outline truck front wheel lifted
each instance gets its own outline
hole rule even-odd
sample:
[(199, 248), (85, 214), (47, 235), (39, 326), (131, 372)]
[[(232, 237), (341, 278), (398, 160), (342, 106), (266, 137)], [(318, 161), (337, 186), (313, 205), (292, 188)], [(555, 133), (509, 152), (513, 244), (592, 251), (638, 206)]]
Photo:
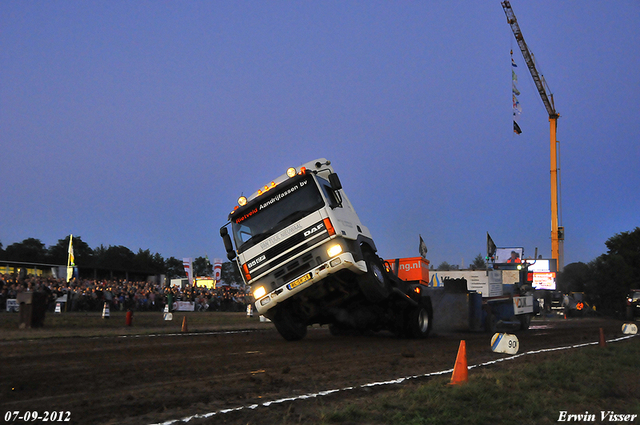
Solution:
[(288, 341), (295, 341), (303, 339), (307, 333), (307, 323), (293, 315), (289, 309), (285, 307), (286, 308), (280, 308), (273, 320), (274, 325), (283, 338)]

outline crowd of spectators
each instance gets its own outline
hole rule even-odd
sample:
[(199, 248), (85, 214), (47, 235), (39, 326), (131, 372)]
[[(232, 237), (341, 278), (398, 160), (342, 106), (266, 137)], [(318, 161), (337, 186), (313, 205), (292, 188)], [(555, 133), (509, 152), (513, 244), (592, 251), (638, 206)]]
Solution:
[(6, 300), (17, 298), (17, 294), (24, 291), (43, 292), (47, 295), (48, 310), (53, 311), (58, 300), (66, 296), (64, 311), (102, 311), (106, 301), (112, 311), (162, 311), (169, 302), (183, 301), (194, 302), (194, 311), (244, 311), (250, 301), (250, 296), (235, 288), (227, 286), (212, 288), (166, 286), (153, 282), (118, 280), (106, 280), (73, 279), (69, 282), (51, 277), (41, 277), (29, 276), (22, 278), (12, 275), (0, 274), (0, 311), (6, 311)]

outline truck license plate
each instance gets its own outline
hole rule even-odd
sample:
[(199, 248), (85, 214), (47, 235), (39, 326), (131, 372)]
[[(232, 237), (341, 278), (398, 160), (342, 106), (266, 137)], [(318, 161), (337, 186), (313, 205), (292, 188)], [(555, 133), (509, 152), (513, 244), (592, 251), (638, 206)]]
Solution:
[(309, 273), (299, 278), (287, 285), (289, 289), (292, 289), (307, 281), (311, 279), (312, 275), (313, 274)]

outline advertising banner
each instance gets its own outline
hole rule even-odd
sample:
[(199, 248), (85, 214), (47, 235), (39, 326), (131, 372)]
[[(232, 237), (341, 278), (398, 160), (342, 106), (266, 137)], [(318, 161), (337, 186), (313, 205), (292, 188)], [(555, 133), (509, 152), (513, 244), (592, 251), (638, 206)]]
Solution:
[(532, 285), (534, 289), (541, 290), (556, 290), (556, 272), (533, 272), (533, 281)]
[(7, 299), (6, 302), (6, 311), (9, 312), (18, 312), (19, 310), (19, 304), (17, 300), (18, 299)]
[(175, 312), (176, 311), (195, 311), (195, 302), (185, 301), (175, 301), (173, 304)]

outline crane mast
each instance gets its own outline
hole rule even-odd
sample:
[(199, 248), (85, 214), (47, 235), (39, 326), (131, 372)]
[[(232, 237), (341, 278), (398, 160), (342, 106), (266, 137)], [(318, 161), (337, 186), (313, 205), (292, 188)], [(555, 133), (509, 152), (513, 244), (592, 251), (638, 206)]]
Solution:
[(544, 105), (549, 116), (550, 130), (550, 163), (551, 185), (551, 226), (552, 258), (556, 260), (558, 272), (562, 270), (564, 259), (563, 247), (564, 237), (564, 227), (559, 226), (559, 201), (558, 188), (559, 184), (558, 169), (558, 142), (556, 138), (557, 124), (557, 119), (559, 115), (555, 109), (553, 98), (543, 76), (538, 73), (535, 63), (534, 58), (525, 41), (512, 8), (508, 0), (506, 0), (501, 3), (512, 31)]

